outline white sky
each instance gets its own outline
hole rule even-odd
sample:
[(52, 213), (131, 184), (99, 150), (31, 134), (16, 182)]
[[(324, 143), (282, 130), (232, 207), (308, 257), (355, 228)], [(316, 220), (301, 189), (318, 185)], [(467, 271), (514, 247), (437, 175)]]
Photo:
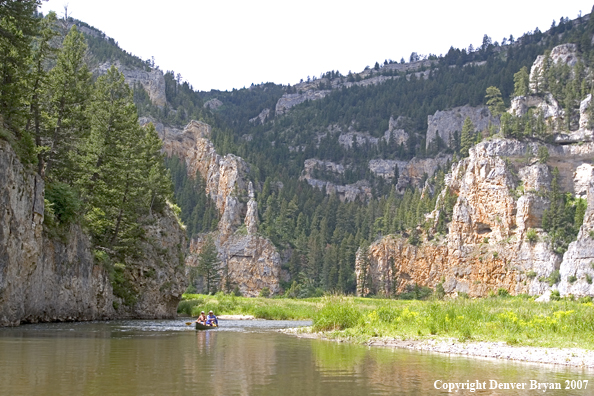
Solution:
[(154, 55), (156, 64), (163, 70), (173, 70), (196, 89), (205, 90), (215, 89), (228, 90), (265, 82), (292, 84), (330, 70), (338, 70), (343, 74), (361, 71), (368, 65), (373, 66), (376, 61), (409, 59), (411, 52), (445, 54), (451, 46), (462, 48), (480, 45), (484, 34), (499, 42), (511, 34), (516, 38), (538, 27), (542, 31), (548, 30), (553, 20), (558, 22), (561, 17), (576, 18), (579, 12), (589, 14), (592, 8), (592, 0), (529, 0), (460, 1), (370, 0), (365, 1), (305, 0), (296, 1), (268, 0), (168, 0), (49, 0), (41, 6), (44, 14), (53, 9), (61, 16), (67, 3), (69, 15), (103, 31), (118, 42), (123, 49), (146, 60)]

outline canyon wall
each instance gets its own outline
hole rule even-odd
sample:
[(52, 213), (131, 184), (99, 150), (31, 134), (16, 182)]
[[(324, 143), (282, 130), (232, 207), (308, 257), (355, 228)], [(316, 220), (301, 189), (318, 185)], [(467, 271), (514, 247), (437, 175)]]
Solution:
[(72, 225), (62, 237), (51, 237), (44, 229), (44, 183), (40, 177), (23, 166), (10, 146), (0, 139), (0, 281), (0, 326), (15, 325), (26, 322), (92, 320), (127, 318), (171, 318), (176, 316), (176, 307), (186, 286), (184, 262), (185, 233), (171, 212), (155, 217), (152, 225), (146, 228), (147, 234), (137, 262), (127, 263), (126, 273), (133, 279), (132, 301), (125, 302), (114, 294), (109, 268), (104, 267), (95, 259), (89, 238), (78, 225)]
[[(164, 151), (169, 156), (174, 155), (185, 161), (189, 177), (194, 178), (198, 173), (206, 182), (206, 192), (216, 204), (221, 216), (217, 230), (212, 233), (218, 252), (218, 257), (227, 276), (226, 282), (238, 287), (242, 294), (248, 296), (257, 296), (264, 287), (269, 288), (272, 294), (280, 294), (281, 265), (280, 255), (271, 241), (257, 233), (258, 216), (253, 187), (248, 179), (250, 170), (249, 165), (240, 157), (230, 154), (222, 156), (217, 154), (213, 144), (209, 139), (211, 132), (210, 124), (192, 120), (182, 131), (158, 125), (157, 129), (163, 142)], [(198, 265), (198, 258), (207, 235), (198, 235), (190, 244), (190, 255), (185, 263), (192, 268)]]
[[(387, 236), (371, 244), (368, 256), (360, 251), (357, 260), (357, 273), (360, 294), (379, 293), (388, 295), (405, 291), (416, 284), (433, 288), (441, 283), (446, 294), (467, 293), (471, 296), (485, 296), (502, 288), (513, 294), (539, 295), (558, 289), (562, 295), (594, 295), (591, 280), (594, 275), (594, 240), (589, 235), (594, 226), (594, 180), (591, 162), (594, 151), (594, 143), (566, 146), (547, 146), (550, 156), (547, 164), (541, 164), (526, 152), (537, 153), (539, 144), (506, 139), (496, 139), (478, 144), (470, 150), (470, 157), (453, 165), (446, 179), (446, 189), (442, 192), (435, 209), (426, 219), (430, 226), (421, 244), (411, 245), (406, 237)], [(551, 205), (546, 195), (551, 187), (551, 170), (554, 166), (559, 169), (561, 189), (579, 197), (587, 197), (587, 211), (577, 239), (563, 255), (554, 252), (549, 237), (542, 227), (543, 212)], [(445, 191), (458, 195), (447, 233), (443, 235), (434, 232)], [(550, 276), (558, 270), (561, 278), (551, 283)], [(529, 230), (537, 236), (528, 238)]]

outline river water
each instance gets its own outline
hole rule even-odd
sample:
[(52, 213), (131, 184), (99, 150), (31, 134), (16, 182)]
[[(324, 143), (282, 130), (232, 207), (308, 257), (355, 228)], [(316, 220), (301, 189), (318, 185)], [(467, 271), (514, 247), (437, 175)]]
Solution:
[[(180, 320), (91, 322), (24, 325), (20, 327), (0, 329), (0, 395), (304, 395), (432, 395), (449, 394), (442, 383), (484, 383), (486, 389), (474, 392), (463, 390), (451, 394), (509, 395), (594, 395), (594, 374), (592, 370), (471, 358), (388, 348), (371, 347), (300, 338), (279, 333), (273, 329), (309, 324), (305, 322), (275, 321), (221, 321), (221, 327), (215, 330), (197, 331)], [(531, 380), (541, 383), (559, 383), (562, 388), (581, 385), (583, 389), (530, 390)], [(525, 390), (490, 389), (495, 384), (525, 383)], [(593, 381), (584, 390), (584, 380)]]

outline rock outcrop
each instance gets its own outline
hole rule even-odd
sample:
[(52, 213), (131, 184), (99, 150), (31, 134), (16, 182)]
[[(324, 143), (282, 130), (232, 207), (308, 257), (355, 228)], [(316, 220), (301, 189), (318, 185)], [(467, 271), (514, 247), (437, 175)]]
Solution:
[(270, 114), (270, 109), (268, 108), (264, 108), (256, 117), (249, 119), (250, 124), (251, 123), (256, 123), (263, 124), (269, 116)]
[[(205, 191), (215, 203), (221, 215), (217, 231), (213, 233), (219, 257), (227, 277), (225, 281), (235, 286), (246, 296), (257, 296), (262, 288), (268, 287), (274, 295), (280, 292), (281, 267), (279, 254), (273, 244), (267, 239), (257, 234), (257, 205), (252, 184), (248, 179), (249, 165), (240, 157), (230, 154), (223, 156), (217, 154), (213, 144), (209, 139), (211, 132), (210, 124), (192, 120), (183, 131), (162, 127), (158, 127), (164, 150), (168, 156), (174, 155), (185, 161), (189, 177), (194, 178), (198, 173), (206, 182)], [(196, 266), (205, 238), (201, 234), (190, 243), (190, 255), (186, 261), (187, 266)], [(243, 222), (246, 233), (241, 227)]]
[[(150, 100), (155, 106), (164, 107), (167, 103), (165, 91), (165, 79), (162, 71), (158, 69), (150, 69), (150, 71), (134, 68), (129, 68), (116, 61), (113, 65), (124, 75), (126, 83), (132, 87), (137, 83), (141, 84), (149, 96)], [(94, 71), (95, 74), (101, 75), (106, 73), (112, 65), (111, 61), (100, 65)]]
[(545, 119), (551, 119), (554, 121), (564, 116), (564, 112), (559, 104), (549, 92), (544, 97), (532, 95), (524, 96), (519, 96), (512, 99), (510, 113), (519, 117), (524, 116), (528, 111), (528, 109), (535, 109), (542, 114)]
[(0, 326), (15, 325), (28, 322), (90, 320), (125, 318), (175, 318), (177, 305), (186, 286), (184, 262), (185, 233), (171, 214), (155, 218), (152, 226), (146, 227), (146, 237), (141, 248), (142, 256), (137, 262), (129, 263), (125, 271), (133, 282), (134, 302), (127, 305), (114, 294), (108, 270), (95, 260), (89, 238), (80, 227), (73, 225), (64, 237), (60, 239), (50, 237), (44, 230), (44, 183), (39, 176), (25, 169), (7, 143), (0, 141), (0, 207), (2, 211), (0, 218)]
[(455, 132), (460, 136), (464, 121), (468, 116), (474, 125), (476, 131), (481, 131), (486, 130), (490, 123), (499, 127), (499, 118), (491, 115), (489, 109), (483, 106), (478, 107), (462, 106), (450, 110), (438, 111), (433, 115), (428, 115), (428, 127), (426, 137), (426, 146), (428, 149), (438, 135), (446, 146), (452, 147)]
[[(554, 47), (549, 54), (549, 59), (551, 64), (558, 64), (560, 63), (565, 64), (571, 67), (575, 65), (579, 60), (577, 44), (567, 43)], [(540, 84), (544, 78), (542, 74), (546, 58), (546, 55), (538, 55), (531, 68), (530, 73), (530, 90), (533, 92), (538, 92)]]
[(217, 109), (223, 105), (223, 102), (216, 98), (214, 98), (205, 102), (203, 106), (205, 108), (216, 111)]
[[(537, 153), (537, 143), (525, 143), (514, 140), (497, 139), (478, 144), (470, 150), (470, 157), (454, 164), (446, 178), (446, 188), (458, 196), (446, 236), (438, 236), (415, 247), (404, 237), (387, 236), (371, 245), (368, 258), (364, 260), (360, 251), (357, 261), (357, 272), (360, 293), (373, 292), (387, 294), (404, 291), (416, 284), (435, 288), (440, 282), (446, 293), (467, 293), (472, 296), (483, 296), (502, 288), (513, 294), (526, 293), (538, 296), (551, 289), (547, 279), (556, 269), (561, 275), (561, 282), (551, 287), (566, 295), (571, 293), (577, 296), (594, 294), (590, 281), (594, 273), (591, 263), (594, 259), (594, 240), (590, 236), (590, 230), (594, 231), (594, 181), (592, 164), (586, 163), (594, 153), (594, 144), (590, 143), (579, 146), (548, 146), (550, 157), (547, 165), (526, 160), (526, 152)], [(559, 168), (562, 188), (570, 193), (588, 197), (588, 209), (577, 240), (571, 244), (563, 257), (553, 252), (546, 234), (542, 229), (542, 215), (549, 205), (545, 192), (550, 189), (551, 177), (549, 165)], [(435, 209), (426, 219), (430, 222), (438, 219), (441, 198), (445, 193), (444, 189)], [(536, 232), (536, 238), (528, 239), (527, 234), (531, 228)]]
[(331, 92), (330, 90), (315, 90), (311, 89), (313, 90), (308, 90), (302, 93), (290, 94), (284, 94), (277, 102), (275, 109), (275, 114), (280, 115), (284, 114), (291, 108), (308, 100), (317, 100), (323, 98)]
[[(234, 204), (231, 195), (234, 191), (236, 196), (245, 196), (247, 192), (247, 182), (245, 178), (249, 171), (249, 166), (243, 159), (232, 154), (221, 156), (217, 154), (213, 144), (209, 139), (211, 135), (211, 126), (199, 121), (191, 121), (182, 132), (172, 129), (168, 130), (171, 134), (160, 134), (163, 144), (164, 152), (169, 156), (175, 155), (186, 162), (189, 177), (195, 177), (197, 171), (206, 182), (206, 192), (216, 204), (220, 213), (223, 217), (228, 203)], [(236, 214), (228, 213), (228, 218), (236, 218)], [(243, 205), (239, 205), (239, 212), (243, 211)]]

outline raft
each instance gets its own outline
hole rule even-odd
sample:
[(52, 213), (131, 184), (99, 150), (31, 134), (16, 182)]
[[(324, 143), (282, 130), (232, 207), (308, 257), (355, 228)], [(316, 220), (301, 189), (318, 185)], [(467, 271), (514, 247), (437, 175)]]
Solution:
[(212, 326), (210, 326), (204, 325), (200, 323), (196, 322), (195, 325), (196, 330), (206, 330), (213, 329), (219, 326), (216, 325)]

